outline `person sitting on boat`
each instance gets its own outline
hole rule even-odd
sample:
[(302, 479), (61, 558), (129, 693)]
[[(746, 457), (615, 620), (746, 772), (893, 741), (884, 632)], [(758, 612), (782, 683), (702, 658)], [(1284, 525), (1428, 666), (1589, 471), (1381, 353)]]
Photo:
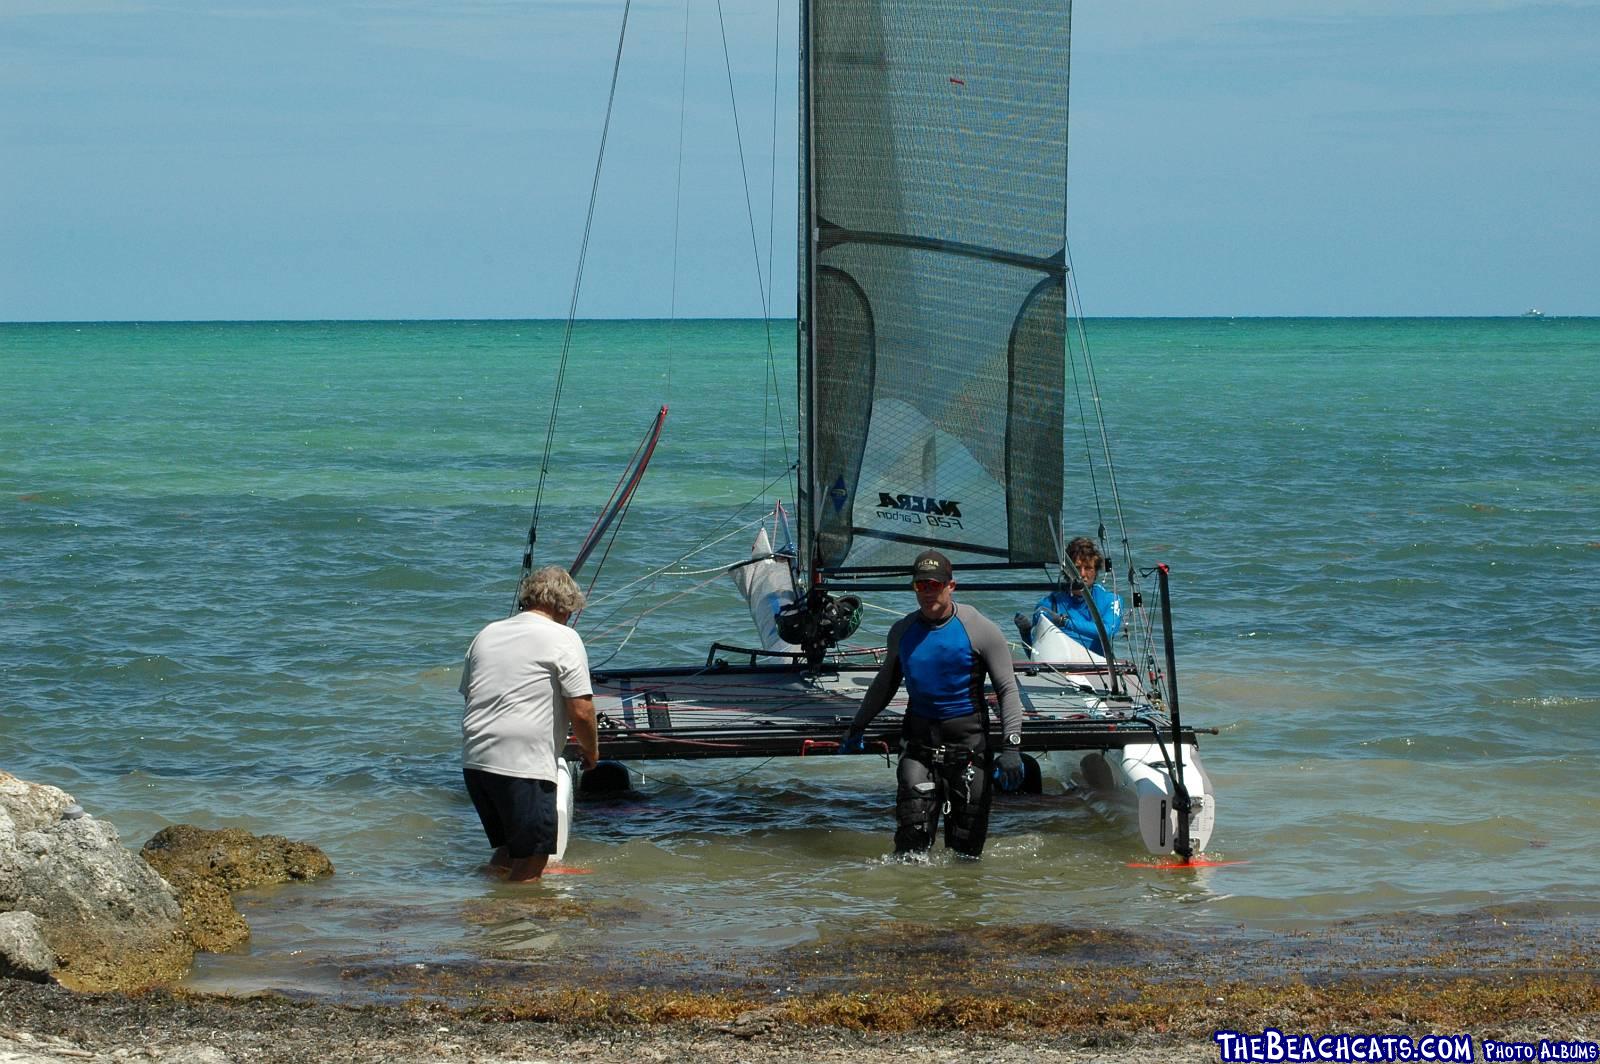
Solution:
[(1101, 657), (1110, 657), (1108, 650), (1102, 643), (1099, 631), (1085, 595), (1091, 595), (1107, 638), (1114, 638), (1121, 629), (1123, 621), (1121, 597), (1096, 582), (1103, 565), (1102, 556), (1094, 541), (1087, 537), (1077, 537), (1068, 543), (1066, 550), (1069, 561), (1076, 570), (1078, 578), (1069, 578), (1068, 586), (1051, 592), (1039, 601), (1032, 616), (1034, 626), (1042, 619), (1048, 620), (1075, 642)]
[[(896, 622), (889, 632), (886, 658), (865, 695), (840, 749), (845, 753), (865, 753), (864, 732), (904, 682), (908, 695), (898, 773), (895, 850), (898, 855), (922, 854), (931, 848), (943, 810), (946, 847), (968, 857), (979, 858), (987, 838), (991, 775), (996, 765), (1001, 786), (1012, 791), (1022, 784), (1021, 729), (1022, 707), (1009, 647), (998, 627), (970, 606), (952, 601), (956, 583), (949, 559), (931, 549), (917, 556), (911, 574), (919, 608)], [(998, 698), (1004, 739), (997, 757), (990, 752), (984, 682), (986, 673)]]
[(462, 723), (464, 780), (493, 852), (490, 864), (516, 883), (539, 878), (558, 844), (557, 759), (566, 747), (570, 728), (581, 750), (584, 769), (594, 768), (599, 757), (596, 721), (586, 650), (580, 637), (566, 622), (585, 605), (583, 592), (564, 569), (554, 565), (534, 571), (519, 585), (518, 602), (522, 612), (487, 625), (473, 640), (467, 652), (459, 688), (466, 702)]

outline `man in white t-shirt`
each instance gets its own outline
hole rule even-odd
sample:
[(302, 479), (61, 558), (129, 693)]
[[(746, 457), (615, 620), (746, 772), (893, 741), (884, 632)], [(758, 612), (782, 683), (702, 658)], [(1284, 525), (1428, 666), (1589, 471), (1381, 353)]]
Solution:
[(488, 625), (474, 638), (467, 652), (459, 689), (466, 701), (463, 719), (463, 769), (466, 786), (494, 852), (490, 864), (506, 870), (508, 880), (520, 882), (540, 878), (557, 842), (556, 760), (565, 749), (570, 731), (581, 751), (585, 770), (598, 762), (598, 736), (587, 658), (581, 638), (566, 623), (586, 603), (582, 592), (567, 571), (553, 565), (531, 573), (519, 586), (520, 613)]

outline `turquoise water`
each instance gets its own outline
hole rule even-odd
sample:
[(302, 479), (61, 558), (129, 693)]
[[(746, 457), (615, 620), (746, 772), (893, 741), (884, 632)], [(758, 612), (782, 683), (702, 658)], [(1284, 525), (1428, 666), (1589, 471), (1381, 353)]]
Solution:
[[(288, 834), (323, 845), (340, 871), (331, 881), (252, 896), (253, 945), (199, 965), (196, 986), (337, 985), (352, 965), (580, 949), (701, 950), (787, 946), (881, 919), (1274, 929), (1326, 926), (1350, 918), (1526, 906), (1600, 923), (1591, 841), (1599, 821), (1600, 636), (1600, 319), (1308, 320), (1096, 320), (1088, 325), (1137, 560), (1172, 565), (1185, 718), (1222, 730), (1202, 748), (1221, 801), (1212, 852), (1243, 863), (1177, 876), (1126, 867), (1140, 855), (1116, 813), (1058, 793), (1001, 806), (982, 864), (886, 865), (893, 779), (880, 762), (789, 761), (650, 765), (638, 800), (582, 809), (570, 861), (591, 871), (531, 889), (605, 909), (606, 920), (553, 925), (495, 914), (510, 890), (473, 874), (484, 847), (458, 780), (456, 666), (471, 634), (507, 609), (534, 494), (562, 325), (543, 322), (0, 325), (0, 768), (67, 788), (135, 845), (170, 821)], [(667, 432), (595, 594), (611, 595), (705, 543), (727, 537), (584, 616), (593, 661), (693, 663), (714, 637), (748, 639), (748, 617), (717, 565), (743, 555), (763, 485), (780, 477), (791, 456), (792, 322), (771, 326), (784, 408), (764, 399), (768, 332), (761, 322), (580, 323), (541, 521), (540, 558), (567, 561), (660, 403), (671, 403)], [(1023, 604), (979, 601), (997, 617)], [(631, 634), (625, 618), (659, 605)]]

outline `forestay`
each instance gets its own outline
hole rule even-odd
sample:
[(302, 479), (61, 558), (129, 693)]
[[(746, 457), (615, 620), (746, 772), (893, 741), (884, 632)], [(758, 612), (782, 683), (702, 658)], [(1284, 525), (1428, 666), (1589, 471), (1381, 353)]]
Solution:
[(1065, 343), (1065, 245), (1069, 0), (810, 0), (804, 30), (809, 48), (803, 67), (809, 120), (802, 122), (801, 170), (809, 223), (801, 269), (802, 355), (800, 364), (806, 462), (800, 504), (802, 570), (820, 578), (865, 567), (907, 564), (913, 549), (935, 545), (962, 563), (1046, 564), (1057, 558), (1052, 531), (1061, 514)]

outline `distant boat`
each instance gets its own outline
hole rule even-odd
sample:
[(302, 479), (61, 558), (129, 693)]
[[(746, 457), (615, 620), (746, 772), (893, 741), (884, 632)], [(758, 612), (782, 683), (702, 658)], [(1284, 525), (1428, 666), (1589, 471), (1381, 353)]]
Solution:
[(1545, 316), (1543, 311), (1537, 307), (1533, 307), (1523, 312), (1522, 317), (1527, 318), (1541, 318)]

